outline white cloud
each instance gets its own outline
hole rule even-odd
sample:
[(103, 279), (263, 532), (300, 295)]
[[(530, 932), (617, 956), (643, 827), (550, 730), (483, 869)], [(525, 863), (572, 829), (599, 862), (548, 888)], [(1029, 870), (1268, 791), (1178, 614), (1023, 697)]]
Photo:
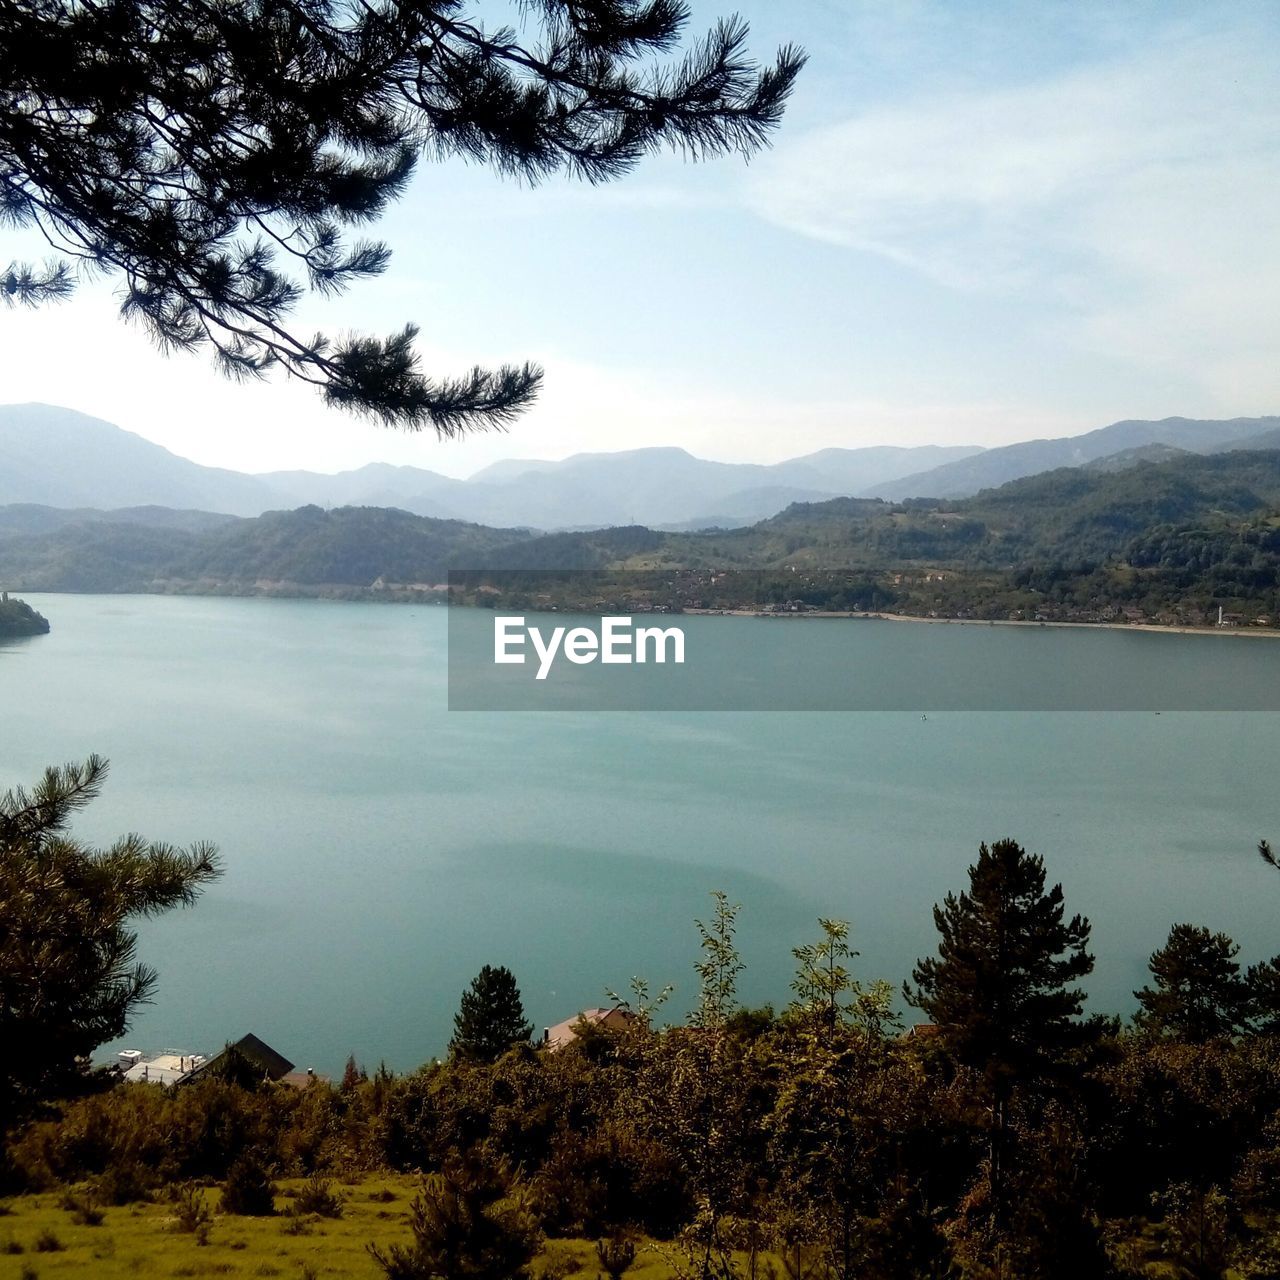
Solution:
[(753, 208), (770, 221), (827, 242), (881, 255), (954, 289), (1043, 299), (1047, 325), (1058, 326), (1064, 341), (1142, 365), (1191, 372), (1208, 392), (1236, 411), (1280, 397), (1280, 309), (1275, 306), (1274, 278), (1280, 262), (1280, 96), (1276, 91), (1274, 39), (1236, 33), (1172, 37), (1124, 60), (1088, 67), (1036, 84), (962, 93), (869, 113), (788, 141), (759, 167), (748, 193)]

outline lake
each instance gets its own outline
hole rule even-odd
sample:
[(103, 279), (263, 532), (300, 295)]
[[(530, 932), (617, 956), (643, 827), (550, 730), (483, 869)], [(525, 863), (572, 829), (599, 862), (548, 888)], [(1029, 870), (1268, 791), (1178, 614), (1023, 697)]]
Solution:
[[(1010, 836), (1043, 854), (1069, 905), (1094, 921), (1091, 1008), (1128, 1013), (1148, 955), (1180, 919), (1231, 932), (1251, 963), (1280, 951), (1280, 879), (1253, 852), (1259, 837), (1280, 838), (1280, 716), (1272, 712), (944, 711), (779, 712), (449, 712), (443, 608), (310, 601), (26, 595), (53, 623), (51, 635), (0, 645), (0, 787), (35, 781), (44, 766), (101, 752), (113, 765), (105, 793), (79, 817), (75, 833), (100, 843), (131, 829), (178, 844), (206, 838), (220, 845), (227, 873), (194, 908), (142, 923), (142, 958), (160, 971), (157, 995), (126, 1038), (132, 1048), (210, 1051), (251, 1029), (300, 1065), (337, 1073), (348, 1054), (403, 1071), (445, 1050), (460, 992), (484, 963), (511, 966), (539, 1029), (626, 987), (633, 973), (677, 986), (671, 1009), (683, 1009), (693, 990), (694, 924), (717, 887), (742, 904), (743, 1000), (787, 1002), (792, 947), (815, 938), (817, 915), (852, 919), (858, 975), (901, 981), (936, 942), (930, 906), (964, 881), (980, 841)], [(784, 634), (788, 668), (821, 689), (834, 636), (894, 647), (902, 636), (959, 686), (984, 688), (971, 627), (709, 618), (690, 620), (725, 672), (750, 664), (763, 633)], [(1212, 681), (1246, 649), (1249, 677), (1280, 690), (1280, 642), (1157, 635), (1180, 679)], [(1102, 653), (1092, 632), (1005, 629), (1022, 663), (1043, 663), (1046, 681)]]

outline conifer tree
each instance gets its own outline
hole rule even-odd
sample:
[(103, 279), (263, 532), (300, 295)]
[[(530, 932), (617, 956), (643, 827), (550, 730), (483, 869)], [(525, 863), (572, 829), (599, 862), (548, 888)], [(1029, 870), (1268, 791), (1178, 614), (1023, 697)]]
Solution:
[(1078, 915), (1066, 920), (1061, 884), (1046, 892), (1044, 860), (1008, 839), (980, 846), (979, 861), (969, 868), (970, 891), (949, 895), (934, 910), (935, 924), (941, 936), (938, 956), (921, 960), (912, 971), (916, 989), (905, 988), (908, 1000), (931, 1016), (952, 1055), (994, 1080), (1026, 1078), (1051, 1067), (1081, 1043), (1086, 1032), (1080, 1020), (1085, 995), (1072, 984), (1092, 971), (1094, 958), (1087, 950), (1090, 923)]
[[(216, 0), (8, 0), (0, 12), (0, 221), (38, 233), (53, 255), (43, 265), (15, 261), (0, 270), (0, 300), (34, 305), (68, 296), (78, 272), (114, 275), (123, 286), (123, 314), (141, 323), (163, 350), (211, 349), (220, 367), (234, 378), (257, 377), (276, 366), (320, 388), (328, 401), (382, 421), (446, 433), (503, 423), (531, 402), (542, 374), (530, 363), (436, 380), (419, 370), (412, 324), (385, 338), (312, 336), (291, 326), (289, 317), (307, 289), (329, 296), (386, 269), (386, 245), (346, 235), (375, 219), (404, 192), (420, 157), (486, 162), (501, 176), (531, 183), (560, 172), (595, 183), (619, 177), (648, 153), (670, 146), (693, 158), (758, 150), (778, 123), (804, 55), (786, 47), (763, 69), (746, 56), (746, 26), (736, 18), (720, 22), (681, 58), (663, 61), (683, 39), (690, 15), (683, 0), (541, 0), (495, 8), (498, 25), (488, 25), (459, 0), (252, 0), (231, 4)], [(500, 25), (513, 9), (521, 28)]]
[(367, 1073), (358, 1065), (354, 1054), (350, 1054), (345, 1064), (339, 1088), (342, 1094), (348, 1094), (355, 1090), (367, 1077)]
[(411, 1243), (369, 1248), (370, 1256), (389, 1280), (527, 1280), (529, 1265), (543, 1241), (528, 1190), (504, 1169), (490, 1170), (454, 1162), (443, 1171), (427, 1174), (421, 1190), (410, 1206)]
[(942, 1044), (955, 1060), (979, 1072), (990, 1093), (993, 1117), (989, 1158), (993, 1216), (998, 1226), (1005, 1222), (1002, 1162), (1008, 1103), (1016, 1087), (1055, 1074), (1089, 1034), (1080, 1018), (1085, 996), (1073, 983), (1093, 970), (1094, 958), (1087, 950), (1091, 925), (1078, 915), (1066, 920), (1061, 885), (1046, 891), (1044, 860), (1008, 839), (980, 847), (978, 862), (969, 868), (969, 892), (950, 893), (933, 914), (941, 938), (937, 956), (921, 960), (912, 971), (915, 988), (903, 987), (907, 1001), (926, 1012), (939, 1029)]
[(1206, 928), (1183, 923), (1172, 926), (1166, 944), (1150, 956), (1149, 967), (1154, 983), (1134, 993), (1141, 1008), (1135, 1020), (1142, 1029), (1195, 1043), (1236, 1035), (1248, 1028), (1250, 1020), (1251, 989), (1236, 959), (1240, 948), (1225, 933), (1212, 933)]
[(448, 1048), (455, 1058), (486, 1063), (494, 1062), (515, 1044), (529, 1041), (534, 1029), (525, 1017), (520, 992), (514, 976), (506, 967), (485, 965), (462, 996), (459, 1010), (454, 1019), (454, 1035)]
[(80, 1083), (88, 1056), (101, 1044), (125, 1033), (136, 1007), (147, 1000), (156, 983), (156, 972), (135, 960), (137, 936), (127, 928), (128, 921), (194, 902), (204, 886), (220, 873), (215, 849), (204, 843), (183, 850), (128, 834), (103, 850), (80, 844), (65, 833), (72, 815), (99, 794), (107, 773), (107, 761), (91, 755), (86, 762), (48, 769), (33, 790), (15, 789), (0, 796), (0, 1044), (7, 1046), (0, 1067), (0, 1131), (45, 1100), (62, 1096)]
[(1248, 990), (1252, 1030), (1261, 1035), (1280, 1035), (1280, 955), (1266, 961), (1250, 966), (1245, 977)]

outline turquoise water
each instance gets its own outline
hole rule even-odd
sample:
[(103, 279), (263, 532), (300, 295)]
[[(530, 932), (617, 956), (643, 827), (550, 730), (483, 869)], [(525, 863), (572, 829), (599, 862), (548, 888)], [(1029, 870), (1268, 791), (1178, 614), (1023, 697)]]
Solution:
[[(210, 838), (222, 848), (227, 874), (195, 907), (142, 925), (142, 957), (161, 971), (158, 993), (127, 1038), (132, 1047), (207, 1050), (251, 1029), (300, 1064), (336, 1072), (348, 1053), (404, 1070), (445, 1049), (460, 991), (485, 962), (511, 966), (538, 1027), (565, 1017), (644, 973), (655, 986), (676, 982), (675, 1008), (691, 996), (696, 916), (719, 887), (742, 903), (743, 999), (787, 1001), (792, 947), (813, 937), (818, 914), (852, 919), (860, 975), (901, 981), (935, 942), (930, 906), (959, 886), (981, 840), (1013, 836), (1044, 854), (1073, 909), (1092, 918), (1098, 967), (1090, 985), (1094, 1008), (1127, 1012), (1149, 955), (1177, 919), (1232, 932), (1250, 962), (1280, 951), (1280, 880), (1252, 852), (1260, 835), (1280, 839), (1280, 716), (1273, 713), (917, 712), (800, 713), (448, 712), (445, 611), (429, 607), (164, 597), (28, 596), (54, 625), (51, 635), (0, 646), (0, 787), (34, 780), (45, 765), (101, 752), (113, 762), (107, 790), (82, 816), (76, 832), (99, 842), (131, 829), (177, 843)], [(699, 620), (726, 670), (743, 662), (765, 627), (784, 627), (793, 669), (821, 683), (831, 626), (903, 628), (858, 622), (769, 624), (720, 618)], [(1266, 652), (1280, 681), (1280, 643), (1159, 636), (1208, 681), (1232, 648)], [(1080, 632), (1026, 632), (1054, 680), (1087, 652)], [(956, 668), (960, 627), (911, 627), (912, 646), (934, 646), (937, 665)]]

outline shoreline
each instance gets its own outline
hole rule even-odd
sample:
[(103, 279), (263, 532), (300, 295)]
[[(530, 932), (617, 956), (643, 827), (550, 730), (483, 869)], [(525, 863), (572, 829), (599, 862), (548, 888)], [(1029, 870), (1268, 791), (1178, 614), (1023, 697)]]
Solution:
[[(865, 620), (947, 626), (981, 626), (1067, 629), (1280, 639), (1280, 627), (1270, 627), (1169, 624), (1146, 622), (1085, 622), (1061, 620), (1033, 620), (932, 617), (876, 611), (837, 611), (771, 612), (757, 608), (691, 608), (632, 611), (637, 616), (673, 617), (685, 616), (750, 618), (768, 620)], [(470, 605), (453, 605), (432, 590), (394, 592), (334, 584), (320, 590), (290, 589), (301, 584), (279, 584), (274, 590), (261, 588), (192, 590), (60, 591), (28, 587), (23, 594), (43, 596), (162, 597), (172, 598), (313, 601), (331, 603), (375, 604), (475, 608)], [(580, 613), (584, 616), (599, 616), (590, 610), (567, 607), (539, 608), (524, 606), (525, 613)]]
[(1016, 627), (1127, 631), (1187, 635), (1208, 635), (1280, 639), (1280, 628), (1199, 626), (1180, 624), (1113, 622), (1083, 622), (1059, 620), (1030, 620), (926, 617), (917, 615), (894, 614), (876, 611), (811, 611), (775, 613), (747, 608), (721, 609), (688, 608), (681, 612), (690, 616), (719, 616), (767, 619), (791, 619), (868, 620), (935, 625)]

